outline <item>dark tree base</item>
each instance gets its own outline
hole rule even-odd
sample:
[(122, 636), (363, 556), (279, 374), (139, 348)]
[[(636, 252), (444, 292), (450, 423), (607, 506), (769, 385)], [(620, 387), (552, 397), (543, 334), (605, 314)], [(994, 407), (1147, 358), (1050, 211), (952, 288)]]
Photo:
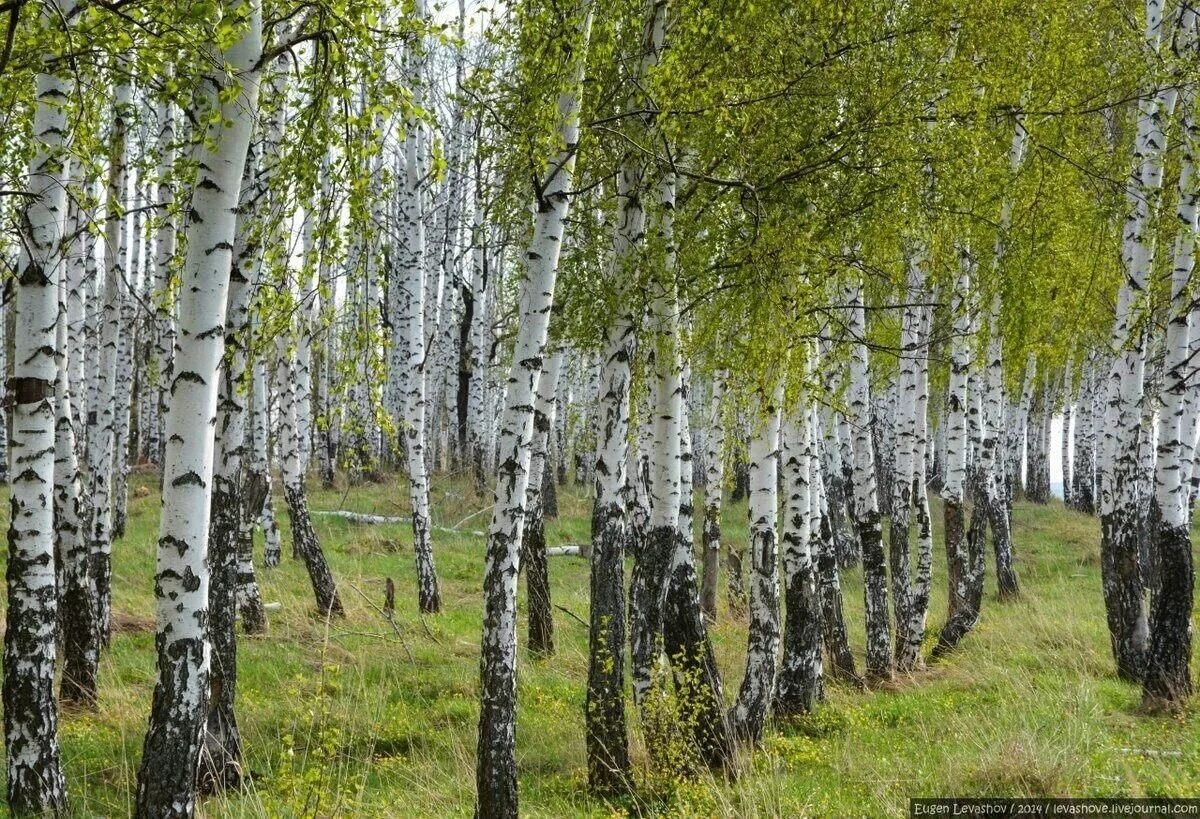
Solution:
[(876, 512), (858, 521), (864, 577), (864, 596), (867, 633), (866, 676), (867, 683), (877, 683), (891, 680), (893, 675), (890, 626), (889, 620), (886, 559), (882, 542), (882, 531), (879, 512)]
[(1176, 711), (1183, 706), (1192, 693), (1192, 682), (1190, 676), (1191, 642), (1191, 619), (1193, 607), (1194, 572), (1188, 527), (1171, 527), (1160, 525), (1158, 549), (1162, 569), (1160, 587), (1154, 599), (1151, 623), (1151, 638), (1143, 687), (1143, 705), (1149, 710)]
[(626, 638), (624, 563), (625, 535), (621, 508), (615, 505), (603, 506), (594, 507), (592, 522), (592, 566), (590, 586), (589, 661), (585, 715), (589, 786), (593, 792), (609, 797), (630, 793), (632, 782), (631, 762), (629, 757), (624, 694), (624, 650)]
[[(694, 745), (703, 761), (709, 768), (722, 770), (729, 774), (734, 773), (734, 747), (725, 715), (721, 678), (699, 609), (697, 581), (694, 564), (690, 561), (680, 561), (671, 574), (664, 618), (663, 645), (671, 661), (676, 680), (678, 696), (685, 710), (685, 724), (691, 726)], [(683, 548), (691, 549), (691, 543)]]
[(810, 567), (799, 571), (787, 584), (785, 595), (786, 612), (783, 639), (783, 655), (777, 682), (773, 708), (776, 717), (785, 718), (810, 713), (824, 697), (822, 675), (821, 650), (822, 613), (816, 575)]
[(307, 500), (302, 486), (284, 486), (284, 493), (295, 546), (306, 567), (314, 593), (317, 607), (322, 616), (344, 616), (344, 610), (337, 592), (336, 585), (311, 521), (307, 506)]
[(551, 608), (551, 597), (548, 562), (546, 551), (544, 521), (540, 508), (529, 509), (522, 545), (522, 565), (525, 569), (528, 607), (528, 648), (531, 653), (540, 656), (548, 656), (554, 653), (554, 626)]

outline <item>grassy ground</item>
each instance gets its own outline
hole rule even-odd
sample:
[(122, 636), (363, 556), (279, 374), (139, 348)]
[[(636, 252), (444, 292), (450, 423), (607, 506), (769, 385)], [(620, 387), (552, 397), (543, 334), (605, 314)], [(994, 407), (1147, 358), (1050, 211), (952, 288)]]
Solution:
[[(1097, 522), (1055, 506), (1019, 506), (1015, 509), (1017, 556), (1024, 594), (1018, 602), (998, 604), (990, 576), (982, 621), (958, 654), (931, 669), (870, 695), (832, 686), (826, 706), (807, 720), (773, 731), (736, 783), (680, 782), (647, 769), (639, 736), (633, 739), (642, 787), (637, 801), (610, 806), (586, 794), (582, 716), (586, 645), (587, 583), (587, 563), (577, 558), (551, 558), (556, 609), (558, 654), (545, 662), (521, 657), (519, 735), (522, 811), (532, 816), (888, 816), (907, 815), (907, 797), (927, 795), (1200, 795), (1200, 718), (1194, 710), (1176, 718), (1139, 715), (1139, 691), (1112, 675), (1099, 584)], [(265, 600), (280, 603), (266, 636), (241, 639), (239, 711), (253, 782), (246, 793), (206, 801), (207, 816), (470, 816), (472, 809), (483, 542), (471, 533), (438, 533), (434, 542), (446, 613), (421, 621), (416, 612), (411, 537), (406, 526), (361, 526), (322, 516), (316, 524), (341, 588), (348, 617), (328, 625), (312, 616), (311, 593), (302, 566), (287, 557), (280, 568), (259, 573)], [(150, 478), (139, 477), (134, 484), (128, 537), (114, 547), (117, 634), (102, 663), (100, 711), (64, 713), (61, 729), (74, 814), (119, 817), (128, 812), (153, 683), (152, 574), (159, 505)], [(398, 484), (311, 493), (311, 508), (404, 514), (406, 490)], [(460, 482), (439, 480), (433, 498), (437, 523), (464, 529), (484, 529), (488, 503)], [(742, 672), (746, 627), (723, 612), (713, 633), (728, 695), (736, 691)], [(585, 540), (590, 510), (584, 494), (570, 489), (561, 497), (561, 518), (547, 527), (550, 545)], [(853, 645), (862, 646), (861, 583), (856, 571), (844, 580)], [(378, 613), (387, 576), (397, 582), (399, 636)], [(940, 533), (930, 631), (939, 625), (946, 605)], [(724, 525), (730, 539), (745, 539), (745, 507), (730, 504)]]

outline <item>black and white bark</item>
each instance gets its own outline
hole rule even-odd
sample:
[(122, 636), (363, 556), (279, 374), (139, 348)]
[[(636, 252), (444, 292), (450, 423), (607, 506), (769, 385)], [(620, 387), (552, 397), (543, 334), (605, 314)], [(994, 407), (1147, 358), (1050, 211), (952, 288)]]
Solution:
[(295, 375), (295, 353), (282, 336), (277, 342), (277, 349), (280, 383), (283, 388), (280, 397), (279, 419), (281, 480), (293, 539), (294, 552), (303, 562), (311, 584), (318, 613), (323, 619), (345, 614), (337, 589), (335, 580), (312, 522), (307, 503), (306, 477), (301, 460), (302, 445), (300, 441), (297, 414), (298, 404), (310, 397), (299, 394), (299, 385)]
[[(1111, 644), (1118, 675), (1124, 679), (1141, 680), (1149, 633), (1140, 560), (1140, 539), (1139, 443), (1142, 431), (1143, 384), (1145, 367), (1145, 335), (1142, 326), (1147, 307), (1147, 289), (1156, 251), (1152, 223), (1159, 202), (1166, 142), (1163, 129), (1173, 110), (1177, 92), (1175, 85), (1144, 94), (1140, 99), (1131, 175), (1126, 194), (1129, 211), (1123, 235), (1124, 279), (1119, 291), (1110, 345), (1115, 354), (1109, 371), (1100, 461), (1101, 575)], [(1156, 60), (1163, 34), (1163, 1), (1145, 0), (1144, 34), (1147, 59)]]
[(533, 440), (526, 499), (526, 518), (522, 542), (522, 562), (526, 577), (528, 613), (528, 646), (531, 653), (544, 656), (554, 653), (554, 630), (545, 533), (545, 510), (546, 494), (544, 490), (547, 478), (550, 431), (555, 421), (557, 389), (562, 361), (562, 351), (556, 351), (547, 357), (538, 384), (534, 406)]
[[(57, 643), (58, 598), (55, 566), (56, 388), (60, 326), (59, 284), (64, 265), (64, 223), (67, 213), (66, 186), (69, 174), (68, 104), (75, 90), (72, 67), (48, 46), (34, 81), (33, 152), (28, 164), (27, 201), (19, 217), (20, 248), (11, 322), (13, 334), (7, 348), (13, 351), (5, 393), (11, 432), (7, 451), (10, 482), (10, 524), (8, 532), (6, 628), (4, 637), (3, 696), (8, 805), (15, 815), (59, 814), (66, 809), (67, 794), (58, 739), (58, 705), (54, 690)], [(65, 22), (69, 27), (78, 13), (74, 0), (55, 0), (42, 6), (37, 23), (41, 36), (56, 40), (55, 31)]]
[[(1196, 401), (1197, 385), (1190, 356), (1192, 335), (1200, 330), (1191, 326), (1193, 308), (1189, 296), (1194, 264), (1195, 237), (1199, 229), (1198, 210), (1200, 191), (1195, 175), (1194, 154), (1200, 133), (1196, 118), (1194, 91), (1186, 87), (1180, 91), (1180, 120), (1185, 139), (1178, 184), (1179, 201), (1176, 209), (1180, 228), (1176, 238), (1171, 286), (1170, 317), (1166, 332), (1164, 402), (1159, 414), (1155, 474), (1157, 504), (1159, 512), (1156, 549), (1159, 583), (1153, 598), (1143, 686), (1143, 702), (1154, 708), (1180, 708), (1191, 694), (1191, 621), (1194, 593), (1194, 573), (1190, 533), (1190, 475), (1193, 467), (1192, 432), (1185, 424), (1189, 400)], [(1179, 33), (1175, 44), (1180, 56), (1196, 57), (1197, 12), (1188, 4), (1180, 10)]]
[(481, 643), (481, 700), (477, 752), (477, 815), (483, 819), (518, 816), (516, 749), (516, 672), (517, 666), (516, 593), (533, 436), (533, 406), (547, 343), (555, 283), (567, 219), (578, 138), (583, 76), (592, 17), (591, 2), (586, 2), (569, 18), (581, 28), (563, 34), (577, 45), (565, 54), (570, 79), (557, 97), (558, 143), (553, 154), (547, 158), (545, 179), (537, 195), (533, 233), (524, 258), (524, 275), (520, 287), (519, 326), (499, 426), (499, 465), (492, 518), (487, 539), (483, 593), (484, 609)]
[[(427, 269), (424, 200), (424, 168), (427, 136), (425, 127), (414, 118), (405, 124), (404, 165), (399, 205), (405, 241), (398, 243), (397, 271), (389, 292), (389, 306), (395, 331), (389, 363), (389, 375), (399, 390), (402, 413), (399, 423), (409, 486), (418, 588), (418, 604), (421, 612), (434, 613), (441, 609), (441, 601), (432, 547), (427, 460), (427, 386), (431, 363), (427, 339), (436, 326), (426, 326), (430, 314), (427, 294), (430, 276)], [(424, 100), (423, 47), (419, 44), (409, 57), (407, 80), (417, 106)], [(425, 15), (424, 0), (417, 0), (416, 14), (419, 19)]]
[(816, 407), (800, 405), (790, 412), (782, 430), (782, 463), (785, 498), (783, 545), (786, 614), (783, 636), (783, 652), (774, 701), (774, 712), (780, 719), (810, 713), (822, 697), (822, 602), (816, 554), (820, 546), (822, 517), (821, 502), (816, 485), (821, 473)]
[[(743, 680), (729, 718), (733, 732), (740, 741), (756, 744), (760, 741), (775, 689), (780, 641), (778, 553), (778, 465), (780, 457), (780, 432), (781, 416), (779, 391), (772, 399), (763, 400), (759, 428), (750, 441), (750, 492), (748, 509), (750, 533), (750, 616), (746, 668)], [(788, 522), (792, 523), (794, 486), (793, 463), (786, 463), (788, 480)], [(805, 502), (800, 514), (808, 525), (807, 487), (808, 476), (805, 468)], [(798, 437), (793, 429), (795, 421), (789, 416), (789, 442), (794, 449)], [(810, 437), (800, 445), (812, 443)], [(794, 469), (801, 468), (798, 459)], [(790, 448), (785, 457), (793, 455)]]
[(208, 640), (208, 549), (216, 409), (240, 185), (257, 104), (258, 88), (255, 68), (262, 52), (261, 9), (256, 0), (232, 0), (225, 13), (246, 15), (247, 27), (224, 51), (209, 45), (211, 68), (195, 96), (195, 121), (216, 123), (195, 148), (198, 172), (185, 231), (187, 248), (181, 273), (179, 324), (166, 420), (162, 514), (156, 573), (156, 642), (158, 675), (138, 777), (135, 815), (141, 817), (191, 816), (195, 809), (197, 773), (209, 698), (210, 650)]
[(725, 385), (725, 374), (719, 371), (713, 377), (708, 398), (709, 404), (708, 408), (704, 458), (705, 479), (704, 484), (704, 508), (702, 526), (703, 564), (703, 582), (701, 594), (701, 610), (710, 621), (715, 621), (717, 614), (717, 597), (721, 544), (721, 512), (724, 487), (724, 440), (723, 401)]
[(850, 385), (847, 417), (853, 431), (854, 468), (853, 472), (855, 521), (858, 532), (863, 565), (867, 639), (866, 672), (869, 680), (886, 680), (892, 676), (891, 634), (887, 598), (887, 568), (882, 539), (882, 525), (876, 486), (876, 474), (872, 432), (868, 354), (865, 336), (866, 326), (862, 284), (858, 283), (847, 288), (845, 303), (849, 305), (848, 327), (851, 340)]
[(258, 217), (254, 210), (259, 201), (256, 152), (253, 145), (248, 147), (241, 183), (224, 330), (224, 357), (219, 379), (208, 551), (210, 580), (208, 606), (210, 646), (212, 655), (209, 708), (200, 769), (200, 786), (205, 793), (238, 786), (241, 781), (241, 739), (236, 716), (237, 654), (236, 625), (239, 552), (244, 519), (250, 510), (243, 505), (248, 494), (243, 463), (246, 446), (246, 399), (250, 393), (248, 359), (251, 301), (259, 267)]
[(69, 341), (69, 290), (63, 281), (58, 320), (58, 369), (55, 382), (56, 413), (54, 487), (56, 549), (61, 562), (61, 581), (59, 609), (63, 647), (63, 668), (59, 694), (63, 701), (78, 705), (95, 706), (97, 699), (97, 675), (100, 646), (95, 591), (90, 575), (90, 562), (76, 440), (71, 411), (72, 404), (70, 374), (76, 371), (68, 356), (82, 354), (83, 347), (73, 349)]
[(971, 322), (968, 300), (975, 263), (966, 246), (960, 249), (960, 271), (955, 285), (951, 303), (952, 328), (950, 376), (946, 406), (946, 476), (941, 492), (944, 503), (944, 527), (948, 588), (948, 614), (933, 653), (935, 657), (954, 649), (976, 623), (979, 612), (970, 606), (971, 594), (969, 589), (971, 574), (964, 514), (967, 492), (969, 436), (967, 418), (968, 384), (971, 356)]

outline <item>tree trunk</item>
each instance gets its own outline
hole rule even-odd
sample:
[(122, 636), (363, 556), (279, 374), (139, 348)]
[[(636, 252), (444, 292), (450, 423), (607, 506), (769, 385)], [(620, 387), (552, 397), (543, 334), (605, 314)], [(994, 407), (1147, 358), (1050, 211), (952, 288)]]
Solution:
[[(1170, 319), (1166, 332), (1164, 404), (1159, 414), (1156, 462), (1156, 495), (1160, 516), (1157, 535), (1157, 552), (1160, 582), (1153, 599), (1143, 690), (1144, 704), (1153, 708), (1179, 709), (1191, 694), (1191, 621), (1194, 591), (1194, 574), (1190, 533), (1190, 478), (1193, 455), (1190, 449), (1191, 430), (1184, 426), (1188, 402), (1196, 398), (1197, 387), (1190, 375), (1194, 364), (1190, 359), (1190, 336), (1200, 330), (1190, 326), (1192, 307), (1188, 296), (1194, 265), (1195, 236), (1199, 228), (1197, 201), (1200, 195), (1196, 184), (1193, 151), (1200, 129), (1195, 121), (1194, 91), (1181, 90), (1180, 108), (1185, 147), (1178, 182), (1179, 200), (1177, 211), (1179, 230), (1176, 240), (1171, 290)], [(1175, 47), (1195, 59), (1197, 13), (1187, 6), (1180, 11), (1180, 37)]]
[[(1123, 679), (1139, 681), (1143, 674), (1148, 632), (1139, 549), (1139, 470), (1138, 449), (1142, 420), (1145, 333), (1142, 326), (1146, 308), (1143, 300), (1153, 265), (1155, 247), (1150, 224), (1157, 211), (1165, 145), (1164, 122), (1172, 113), (1177, 88), (1170, 86), (1141, 97), (1131, 179), (1127, 195), (1129, 210), (1123, 237), (1124, 281), (1119, 291), (1110, 346), (1116, 352), (1109, 375), (1101, 463), (1101, 575), (1112, 649), (1118, 674)], [(1155, 60), (1162, 34), (1162, 0), (1145, 0), (1145, 39), (1150, 58)]]
[[(20, 217), (20, 250), (13, 316), (12, 362), (5, 397), (12, 423), (8, 449), (10, 484), (10, 524), (8, 535), (6, 628), (4, 638), (3, 695), (8, 805), (14, 814), (58, 814), (66, 809), (66, 789), (58, 740), (58, 706), (54, 691), (58, 605), (55, 570), (54, 503), (56, 436), (56, 357), (66, 326), (59, 316), (59, 284), (63, 266), (63, 225), (67, 210), (66, 183), (69, 176), (67, 102), (75, 94), (71, 66), (48, 47), (36, 78), (33, 123), (34, 152), (28, 167), (28, 200)], [(56, 0), (43, 7), (37, 26), (47, 37), (62, 23), (70, 26), (78, 11), (73, 0)]]
[(532, 440), (533, 417), (532, 406), (542, 368), (558, 266), (568, 211), (578, 136), (582, 83), (592, 16), (590, 1), (579, 9), (580, 32), (564, 32), (565, 36), (581, 36), (583, 47), (573, 51), (572, 82), (557, 97), (560, 149), (547, 163), (547, 176), (537, 203), (533, 235), (525, 257), (525, 274), (520, 291), (520, 323), (500, 421), (499, 466), (493, 513), (487, 541), (484, 586), (484, 613), (481, 643), (481, 701), (477, 753), (477, 815), (483, 819), (518, 816), (516, 753), (516, 590)]
[(881, 516), (878, 506), (870, 412), (870, 387), (868, 377), (868, 355), (865, 340), (865, 313), (861, 283), (848, 288), (846, 295), (850, 306), (849, 329), (853, 353), (850, 368), (849, 422), (854, 430), (854, 469), (855, 513), (863, 563), (867, 640), (866, 674), (873, 681), (890, 679), (892, 675), (891, 641), (887, 600), (887, 568), (882, 542)]
[(975, 263), (966, 247), (960, 249), (961, 265), (952, 300), (951, 313), (953, 324), (950, 379), (946, 408), (946, 476), (942, 491), (944, 503), (944, 534), (946, 546), (948, 586), (948, 615), (933, 652), (934, 658), (953, 650), (973, 627), (978, 618), (978, 610), (970, 607), (971, 594), (968, 585), (971, 573), (964, 517), (969, 441), (967, 421), (968, 383), (971, 355), (971, 323), (968, 298)]
[(701, 594), (701, 609), (710, 622), (717, 618), (717, 596), (721, 538), (721, 510), (724, 485), (724, 441), (723, 402), (725, 375), (717, 372), (712, 379), (710, 395), (705, 457), (705, 497), (702, 529), (703, 557), (703, 582)]
[(297, 382), (294, 376), (294, 360), (285, 340), (281, 338), (277, 345), (281, 372), (281, 380), (285, 386), (281, 395), (280, 420), (281, 473), (285, 500), (292, 532), (295, 552), (305, 565), (313, 590), (318, 613), (324, 618), (345, 614), (333, 577), (308, 511), (304, 473), (301, 467), (300, 445), (296, 411), (297, 404), (308, 396), (297, 396)]
[(814, 480), (820, 478), (821, 460), (817, 453), (816, 407), (797, 407), (790, 413), (783, 429), (781, 458), (783, 462), (785, 497), (784, 555), (786, 615), (783, 639), (783, 654), (774, 702), (775, 715), (784, 718), (810, 713), (823, 696), (821, 648), (822, 640), (822, 610), (817, 562), (814, 558), (814, 547), (819, 548), (821, 533), (821, 510)]
[(57, 342), (59, 359), (55, 385), (57, 419), (55, 431), (55, 516), (56, 548), (62, 564), (62, 581), (59, 616), (63, 645), (64, 664), (59, 695), (64, 702), (95, 707), (97, 699), (96, 679), (100, 647), (95, 592), (91, 579), (87, 536), (83, 525), (81, 487), (75, 435), (71, 415), (70, 372), (75, 370), (68, 357), (72, 351), (68, 339), (68, 292), (64, 287), (59, 306)]
[(220, 123), (197, 146), (199, 177), (192, 196), (181, 288), (177, 353), (167, 409), (162, 519), (156, 578), (158, 678), (138, 776), (135, 813), (137, 817), (189, 816), (194, 812), (198, 763), (209, 695), (209, 649), (206, 630), (209, 576), (207, 558), (218, 376), (224, 341), (221, 331), (225, 319), (240, 183), (257, 104), (257, 80), (254, 68), (261, 54), (261, 10), (256, 0), (234, 0), (225, 13), (249, 12), (248, 28), (225, 52), (211, 54), (213, 70), (197, 93), (194, 121)]
[(555, 397), (563, 353), (557, 352), (550, 355), (539, 379), (534, 407), (533, 443), (526, 497), (526, 519), (524, 536), (522, 540), (522, 561), (525, 565), (528, 608), (528, 639), (530, 653), (542, 656), (554, 653), (554, 632), (545, 533), (545, 517), (544, 513), (549, 433), (555, 419)]
[[(418, 589), (418, 607), (423, 613), (435, 613), (441, 610), (440, 592), (433, 555), (427, 465), (427, 397), (426, 383), (433, 360), (427, 351), (426, 338), (437, 327), (426, 327), (426, 294), (427, 286), (423, 167), (426, 135), (422, 125), (414, 120), (408, 123), (404, 145), (405, 167), (400, 205), (406, 240), (397, 246), (401, 254), (394, 286), (389, 293), (390, 308), (399, 339), (394, 341), (390, 363), (391, 375), (402, 393), (401, 403), (403, 414), (401, 425), (405, 467), (408, 474)], [(411, 72), (410, 83), (416, 104), (421, 105), (423, 80), (420, 75), (423, 59), (410, 55)], [(424, 0), (417, 4), (417, 17), (424, 17)]]
[(220, 373), (208, 550), (210, 579), (208, 605), (208, 630), (212, 656), (209, 708), (200, 765), (200, 789), (207, 793), (241, 785), (241, 740), (235, 712), (237, 671), (236, 610), (239, 550), (243, 519), (250, 511), (242, 505), (246, 496), (242, 458), (246, 441), (247, 352), (250, 328), (250, 305), (253, 289), (257, 285), (260, 246), (255, 239), (259, 193), (254, 145), (248, 147), (241, 184), (224, 331), (224, 365)]
[[(780, 457), (780, 401), (782, 395), (778, 393), (772, 401), (762, 401), (762, 417), (759, 421), (760, 430), (751, 438), (749, 515), (751, 568), (750, 585), (750, 620), (745, 674), (729, 719), (734, 734), (741, 741), (756, 745), (761, 741), (764, 725), (775, 689), (780, 640), (777, 514), (778, 461)], [(808, 522), (807, 487), (807, 457), (811, 448), (811, 430), (805, 428), (809, 438), (793, 429), (795, 423), (789, 415), (789, 450), (783, 455), (787, 460), (789, 486), (787, 520), (794, 527), (796, 514), (803, 517), (806, 527)], [(796, 472), (804, 468), (804, 507), (799, 506)], [(787, 567), (794, 569), (795, 555), (785, 553)], [(805, 451), (802, 456), (795, 452), (797, 445)], [(797, 549), (796, 544), (789, 542), (788, 548)]]

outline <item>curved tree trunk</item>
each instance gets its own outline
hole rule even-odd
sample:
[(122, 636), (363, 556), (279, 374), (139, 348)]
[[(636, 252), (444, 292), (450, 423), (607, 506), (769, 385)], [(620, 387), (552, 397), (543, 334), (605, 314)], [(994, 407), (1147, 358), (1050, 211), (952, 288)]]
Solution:
[(484, 586), (484, 612), (481, 645), (481, 701), (477, 753), (477, 815), (483, 819), (518, 816), (518, 802), (515, 737), (516, 722), (516, 591), (531, 451), (533, 419), (532, 405), (542, 368), (559, 259), (570, 201), (569, 196), (579, 133), (579, 112), (592, 10), (589, 2), (584, 2), (578, 18), (583, 47), (574, 51), (573, 82), (558, 95), (560, 151), (547, 159), (547, 178), (537, 202), (533, 235), (525, 257), (525, 274), (520, 297), (520, 323), (500, 421), (499, 466), (493, 514), (487, 541)]
[(198, 764), (209, 695), (210, 656), (206, 630), (209, 576), (207, 558), (218, 376), (224, 341), (221, 329), (225, 320), (240, 184), (257, 104), (257, 79), (253, 72), (261, 54), (261, 10), (256, 0), (234, 0), (225, 13), (249, 12), (248, 28), (225, 52), (212, 54), (214, 66), (232, 66), (234, 72), (213, 71), (197, 93), (195, 121), (212, 121), (214, 112), (220, 112), (219, 124), (198, 147), (199, 178), (193, 193), (180, 292), (179, 337), (166, 418), (162, 525), (157, 555), (156, 590), (158, 676), (138, 777), (135, 814), (139, 817), (190, 816), (194, 811)]
[(285, 338), (277, 343), (281, 381), (285, 385), (281, 396), (280, 421), (281, 475), (285, 500), (292, 533), (295, 553), (303, 562), (310, 579), (318, 612), (323, 617), (344, 616), (344, 610), (330, 569), (318, 537), (313, 527), (308, 509), (304, 473), (301, 466), (301, 449), (297, 419), (297, 404), (308, 396), (297, 396), (297, 382), (294, 376), (295, 365), (292, 353), (287, 347)]

